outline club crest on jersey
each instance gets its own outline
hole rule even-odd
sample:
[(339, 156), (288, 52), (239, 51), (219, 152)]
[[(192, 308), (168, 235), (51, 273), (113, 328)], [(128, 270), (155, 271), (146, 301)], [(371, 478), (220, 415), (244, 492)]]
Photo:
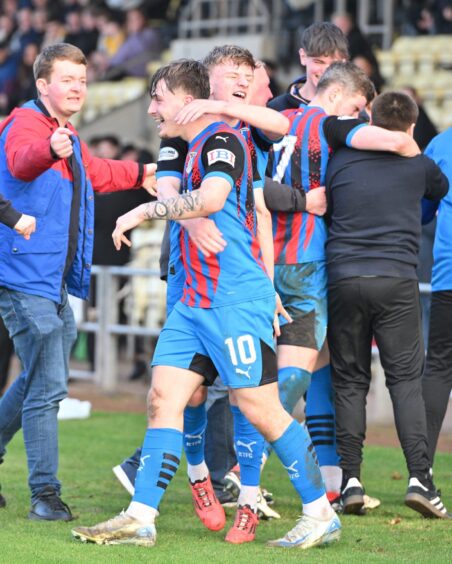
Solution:
[(186, 174), (190, 174), (191, 170), (192, 172), (193, 164), (194, 160), (197, 154), (196, 150), (195, 152), (189, 152), (187, 156), (186, 166), (185, 170)]
[(241, 128), (240, 129), (240, 134), (241, 132), (242, 136), (243, 136), (247, 137), (245, 136), (250, 132), (249, 127), (243, 127)]
[(217, 162), (224, 162), (234, 167), (235, 163), (235, 157), (234, 153), (226, 149), (215, 149), (207, 153), (208, 165), (211, 165)]
[(178, 152), (175, 148), (171, 147), (164, 147), (159, 150), (158, 160), (161, 161), (165, 161), (174, 160), (178, 158), (179, 157), (179, 153)]

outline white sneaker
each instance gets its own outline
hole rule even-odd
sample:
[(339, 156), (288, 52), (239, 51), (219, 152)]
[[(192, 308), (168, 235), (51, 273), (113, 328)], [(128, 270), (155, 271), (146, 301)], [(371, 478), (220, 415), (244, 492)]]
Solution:
[(331, 520), (323, 521), (303, 514), (293, 529), (288, 532), (283, 538), (277, 539), (272, 541), (268, 541), (267, 546), (272, 547), (294, 548), (305, 549), (317, 546), (326, 545), (340, 539), (341, 531), (341, 524), (338, 517), (335, 513)]
[(257, 511), (258, 515), (261, 520), (280, 519), (280, 514), (278, 513), (269, 506), (267, 501), (263, 495), (261, 488), (259, 487), (258, 491), (257, 504)]
[(224, 477), (224, 489), (230, 492), (234, 497), (238, 498), (240, 492), (241, 484), (240, 477), (238, 473), (232, 470), (230, 470)]
[(144, 524), (133, 517), (122, 511), (119, 515), (109, 520), (90, 527), (77, 527), (71, 530), (73, 538), (86, 542), (95, 543), (101, 545), (114, 545), (125, 544), (148, 547), (154, 546), (156, 541), (156, 529), (154, 524)]

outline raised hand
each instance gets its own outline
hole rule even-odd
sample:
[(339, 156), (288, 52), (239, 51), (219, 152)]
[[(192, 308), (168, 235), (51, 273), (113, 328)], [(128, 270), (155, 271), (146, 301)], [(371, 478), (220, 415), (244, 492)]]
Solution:
[(71, 156), (73, 152), (73, 147), (71, 137), (73, 133), (69, 128), (60, 127), (55, 130), (50, 138), (50, 145), (55, 154), (60, 158), (67, 158)]

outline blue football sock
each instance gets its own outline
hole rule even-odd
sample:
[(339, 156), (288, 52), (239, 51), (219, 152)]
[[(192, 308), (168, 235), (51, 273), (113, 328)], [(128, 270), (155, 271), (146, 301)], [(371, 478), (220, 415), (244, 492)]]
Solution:
[[(311, 379), (311, 374), (309, 371), (296, 367), (286, 367), (278, 369), (278, 387), (280, 400), (287, 413), (292, 414), (296, 404), (306, 392), (310, 385)], [(263, 452), (266, 459), (270, 456), (273, 447), (266, 440)]]
[(278, 369), (278, 386), (280, 399), (283, 406), (290, 415), (299, 400), (305, 393), (310, 385), (311, 377), (311, 373), (303, 368), (293, 367), (286, 367)]
[(188, 463), (193, 466), (202, 463), (204, 460), (205, 433), (207, 422), (207, 414), (205, 404), (205, 402), (196, 407), (187, 406), (184, 411), (184, 449)]
[(325, 494), (325, 489), (312, 442), (305, 428), (296, 421), (294, 419), (281, 437), (272, 443), (273, 448), (288, 472), (292, 484), (304, 503), (309, 503), (316, 500)]
[(260, 481), (260, 471), (262, 459), (262, 453), (265, 441), (263, 437), (248, 420), (238, 407), (231, 406), (234, 424), (234, 441), (237, 458), (240, 468), (240, 474), (241, 484), (245, 486), (258, 486)]
[(311, 384), (307, 393), (306, 405), (305, 409), (306, 417), (306, 425), (311, 437), (316, 451), (320, 466), (339, 466), (339, 459), (336, 449), (335, 418), (333, 392), (331, 380), (330, 364), (313, 373)]
[(165, 492), (166, 488), (176, 472), (179, 465), (182, 451), (182, 432), (176, 429), (166, 428), (148, 429), (145, 436), (141, 454), (140, 465), (138, 469), (135, 484), (135, 493), (132, 500), (149, 506), (158, 509), (160, 501)]

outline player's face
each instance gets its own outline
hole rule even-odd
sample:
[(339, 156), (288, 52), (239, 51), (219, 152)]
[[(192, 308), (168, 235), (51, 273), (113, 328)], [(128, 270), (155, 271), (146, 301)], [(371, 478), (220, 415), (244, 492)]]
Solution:
[(335, 102), (335, 108), (333, 114), (340, 116), (347, 116), (357, 118), (362, 110), (365, 109), (367, 102), (365, 95), (355, 93), (351, 93), (346, 90), (339, 94)]
[(56, 60), (53, 65), (49, 81), (43, 78), (37, 79), (37, 85), (41, 98), (49, 111), (53, 116), (60, 119), (67, 120), (81, 109), (85, 100), (87, 91), (86, 66), (82, 64), (78, 64), (65, 60)]
[(180, 135), (180, 126), (173, 121), (177, 114), (185, 104), (187, 99), (187, 94), (178, 88), (173, 93), (169, 90), (164, 80), (160, 80), (156, 86), (155, 91), (151, 97), (151, 102), (147, 112), (155, 121), (157, 125), (158, 133), (161, 138), (170, 138)]
[(312, 57), (307, 55), (303, 49), (300, 49), (299, 54), (301, 63), (306, 69), (306, 77), (307, 83), (311, 84), (315, 89), (320, 79), (329, 66), (334, 62), (346, 60), (337, 52), (332, 56), (318, 56)]
[(270, 89), (270, 80), (267, 72), (264, 67), (257, 67), (254, 72), (254, 79), (251, 90), (250, 103), (259, 106), (265, 106), (269, 100), (273, 98), (273, 95)]
[(231, 101), (242, 102), (246, 103), (249, 99), (254, 75), (253, 69), (249, 66), (245, 64), (238, 65), (231, 61), (219, 64), (211, 67), (209, 73), (212, 99), (230, 102)]

